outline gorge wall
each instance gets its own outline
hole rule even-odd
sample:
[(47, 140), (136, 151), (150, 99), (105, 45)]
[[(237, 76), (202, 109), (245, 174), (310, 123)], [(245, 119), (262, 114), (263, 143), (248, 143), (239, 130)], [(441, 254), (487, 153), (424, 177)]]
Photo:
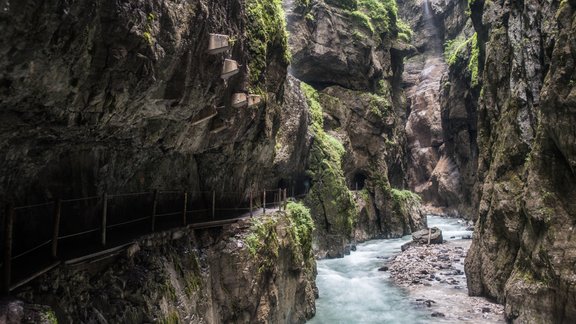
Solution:
[(399, 1), (400, 14), (415, 32), (411, 41), (414, 51), (406, 60), (402, 82), (406, 89), (410, 113), (406, 125), (406, 132), (408, 140), (408, 179), (410, 188), (421, 196), (429, 212), (455, 215), (467, 218), (474, 218), (476, 203), (473, 198), (476, 179), (477, 146), (476, 141), (476, 107), (468, 76), (452, 67), (456, 63), (449, 55), (450, 48), (445, 49), (445, 44), (470, 37), (474, 32), (471, 20), (467, 14), (468, 5), (467, 1)]
[[(410, 155), (408, 171), (410, 186), (422, 195), (425, 202), (476, 220), (474, 239), (466, 264), (469, 292), (473, 295), (485, 295), (505, 304), (507, 320), (520, 322), (567, 323), (575, 320), (574, 257), (575, 191), (573, 119), (575, 119), (573, 81), (575, 39), (574, 1), (478, 1), (400, 1), (400, 15), (417, 31), (411, 43), (418, 51), (405, 62), (404, 81), (411, 110), (406, 129)], [(439, 78), (437, 49), (438, 38), (446, 68)], [(431, 19), (425, 19), (427, 5)], [(435, 84), (431, 89), (426, 83)]]
[[(58, 197), (63, 198), (96, 195), (105, 192), (133, 192), (153, 188), (197, 191), (210, 190), (247, 192), (276, 187), (281, 175), (274, 172), (275, 136), (279, 127), (282, 90), (288, 62), (283, 13), (277, 3), (254, 0), (245, 3), (229, 0), (207, 1), (128, 1), (95, 3), (91, 1), (63, 2), (62, 1), (4, 1), (0, 16), (0, 27), (5, 40), (1, 46), (0, 111), (2, 122), (0, 126), (0, 199), (18, 204), (35, 203)], [(232, 93), (249, 91), (261, 94), (266, 103), (249, 109), (231, 108)], [(218, 55), (207, 55), (209, 32), (230, 35), (233, 45), (229, 52)], [(225, 82), (221, 77), (225, 57), (240, 63), (240, 72)], [(199, 124), (193, 124), (196, 118), (217, 109), (217, 116)], [(270, 16), (268, 22), (261, 19), (265, 9)]]
[[(0, 102), (0, 200), (18, 205), (70, 198), (156, 189), (189, 190), (193, 203), (205, 199), (195, 191), (234, 191), (240, 199), (266, 188), (295, 187), (295, 194), (309, 193), (303, 202), (310, 207), (315, 226), (302, 236), (302, 224), (288, 223), (284, 216), (247, 223), (215, 233), (201, 233), (183, 229), (138, 239), (128, 254), (112, 262), (85, 268), (61, 267), (18, 289), (17, 296), (29, 302), (49, 304), (59, 319), (90, 321), (111, 320), (133, 322), (161, 320), (196, 320), (200, 322), (300, 322), (314, 314), (314, 268), (312, 248), (317, 257), (342, 257), (351, 241), (402, 236), (426, 224), (418, 208), (419, 198), (406, 190), (404, 147), (405, 99), (401, 88), (402, 60), (411, 50), (406, 41), (411, 31), (399, 22), (395, 1), (387, 1), (372, 9), (366, 1), (353, 2), (355, 7), (344, 8), (338, 1), (288, 1), (294, 77), (286, 74), (289, 60), (287, 35), (280, 1), (236, 0), (199, 1), (73, 2), (28, 0), (1, 3), (0, 29), (7, 41), (0, 45)], [(207, 54), (209, 32), (230, 35), (231, 50), (220, 55)], [(259, 93), (264, 103), (251, 107), (233, 108), (233, 93)], [(225, 58), (238, 61), (240, 72), (225, 81), (221, 76)], [(30, 234), (49, 221), (29, 224)], [(258, 240), (272, 246), (271, 250), (254, 242)], [(365, 15), (368, 9), (376, 11), (371, 17)], [(211, 119), (196, 121), (215, 112)]]
[(403, 127), (406, 117), (405, 97), (401, 85), (403, 58), (411, 51), (407, 41), (411, 30), (399, 20), (396, 1), (295, 1), (288, 9), (289, 42), (292, 53), (290, 73), (307, 84), (302, 84), (310, 108), (313, 138), (308, 164), (311, 187), (306, 202), (316, 219), (317, 246), (320, 256), (341, 256), (346, 244), (352, 239), (362, 241), (372, 238), (400, 237), (424, 226), (425, 220), (418, 209), (418, 197), (405, 190), (406, 184), (405, 137)]
[(472, 294), (483, 294), (506, 304), (506, 317), (519, 322), (573, 322), (576, 318), (575, 253), (574, 226), (576, 222), (576, 190), (574, 121), (576, 117), (574, 75), (576, 52), (575, 1), (523, 1), (481, 1), (471, 2), (471, 14), (476, 32), (479, 68), (482, 87), (479, 97), (478, 114), (478, 138), (479, 152), (478, 171), (480, 203), (474, 239), (466, 264), (469, 288)]
[(314, 315), (315, 284), (316, 268), (311, 247), (311, 228), (302, 222), (311, 224), (310, 217), (300, 213), (301, 207), (288, 206), (288, 213), (280, 213), (270, 216), (263, 216), (254, 222), (244, 221), (219, 229), (205, 230), (179, 229), (141, 237), (120, 255), (71, 265), (64, 265), (38, 278), (31, 284), (17, 291), (17, 297), (26, 301), (52, 307), (48, 310), (12, 301), (11, 312), (0, 312), (0, 318), (9, 323), (24, 322), (40, 310), (46, 313), (53, 312), (53, 316), (64, 323), (84, 322), (105, 323), (135, 323), (150, 322), (173, 323), (302, 323)]

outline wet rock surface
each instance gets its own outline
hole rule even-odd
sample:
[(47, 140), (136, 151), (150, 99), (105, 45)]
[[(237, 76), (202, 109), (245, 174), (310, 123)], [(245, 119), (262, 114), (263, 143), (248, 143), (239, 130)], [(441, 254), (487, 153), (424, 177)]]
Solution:
[(449, 322), (492, 323), (505, 323), (504, 316), (504, 306), (493, 303), (484, 298), (478, 297), (469, 297), (464, 269), (464, 261), (470, 246), (470, 240), (456, 240), (437, 245), (412, 246), (386, 263), (387, 271), (394, 282), (407, 290), (411, 299), (417, 306), (430, 312), (430, 316), (437, 320)]
[[(116, 256), (70, 265), (63, 265), (43, 275), (13, 293), (24, 302), (16, 301), (0, 305), (0, 324), (3, 319), (19, 318), (26, 324), (25, 316), (40, 319), (50, 316), (64, 323), (277, 323), (283, 322), (302, 323), (315, 314), (315, 262), (311, 256), (313, 251), (304, 251), (299, 255), (289, 228), (291, 223), (283, 214), (260, 216), (258, 221), (270, 235), (261, 239), (262, 245), (257, 245), (249, 238), (254, 235), (252, 221), (246, 220), (217, 229), (195, 230), (191, 228), (179, 229), (178, 236), (172, 231), (160, 232), (139, 238), (126, 252)], [(33, 319), (32, 323), (44, 323)]]
[(478, 107), (478, 141), (479, 149), (478, 172), (480, 201), (474, 238), (466, 264), (470, 292), (475, 295), (488, 296), (506, 304), (506, 318), (513, 322), (572, 323), (576, 321), (576, 242), (574, 235), (576, 208), (576, 134), (573, 129), (576, 118), (576, 84), (574, 80), (576, 69), (576, 1), (543, 2), (529, 0), (519, 6), (508, 2), (478, 1), (471, 11), (480, 42), (484, 47), (484, 63), (482, 91)]
[[(454, 92), (448, 101), (445, 93), (450, 87), (450, 82), (453, 78), (449, 74), (449, 65), (444, 56), (444, 42), (458, 36), (471, 34), (472, 26), (465, 12), (468, 4), (464, 1), (427, 1), (408, 0), (399, 2), (400, 14), (412, 27), (416, 32), (411, 43), (419, 50), (416, 54), (406, 59), (402, 80), (409, 106), (409, 114), (406, 126), (408, 149), (408, 163), (407, 174), (410, 188), (421, 195), (425, 203), (438, 208), (442, 208), (443, 212), (469, 217), (467, 212), (470, 201), (470, 192), (475, 179), (474, 175), (476, 143), (473, 139), (475, 120), (468, 104), (470, 95), (465, 91)], [(454, 89), (462, 91), (462, 86)]]

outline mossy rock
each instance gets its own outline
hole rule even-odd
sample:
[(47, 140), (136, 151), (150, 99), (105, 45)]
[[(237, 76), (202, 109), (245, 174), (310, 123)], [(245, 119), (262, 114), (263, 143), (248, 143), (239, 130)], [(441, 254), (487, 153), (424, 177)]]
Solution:
[(358, 0), (325, 0), (326, 3), (332, 6), (348, 10), (356, 10), (358, 7)]

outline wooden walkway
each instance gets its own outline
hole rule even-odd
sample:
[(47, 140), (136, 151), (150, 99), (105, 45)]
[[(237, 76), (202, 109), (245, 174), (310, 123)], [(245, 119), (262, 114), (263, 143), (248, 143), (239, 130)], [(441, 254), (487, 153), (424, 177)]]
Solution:
[[(271, 213), (281, 210), (288, 198), (287, 189), (265, 190), (257, 196), (250, 194), (244, 202), (242, 198), (235, 201), (228, 198), (232, 195), (236, 196), (240, 193), (224, 193), (208, 192), (210, 199), (209, 203), (189, 198), (205, 196), (207, 192), (152, 191), (152, 192), (96, 196), (76, 199), (60, 200), (40, 204), (8, 208), (4, 221), (4, 254), (2, 268), (2, 293), (7, 294), (47, 272), (63, 264), (71, 265), (109, 258), (124, 252), (138, 238), (151, 233), (181, 228), (202, 229), (216, 228), (265, 213)], [(136, 205), (111, 204), (114, 200), (146, 196), (150, 196), (148, 208)], [(48, 227), (43, 233), (30, 237), (26, 233), (28, 228), (36, 229), (39, 224)], [(131, 209), (140, 209), (139, 214), (125, 212)], [(161, 195), (173, 195), (172, 199), (161, 199)], [(82, 204), (83, 208), (69, 208), (75, 204)], [(96, 219), (85, 219), (91, 216)], [(137, 217), (143, 214), (148, 216)]]

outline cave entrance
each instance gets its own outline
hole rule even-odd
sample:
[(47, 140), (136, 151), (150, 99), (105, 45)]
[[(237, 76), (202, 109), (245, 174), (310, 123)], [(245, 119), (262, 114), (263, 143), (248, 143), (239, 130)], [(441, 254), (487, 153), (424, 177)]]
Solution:
[(366, 182), (367, 177), (365, 173), (363, 172), (356, 172), (352, 180), (351, 187), (350, 189), (356, 191), (364, 189)]
[(283, 178), (279, 180), (278, 185), (278, 189), (287, 189), (287, 195), (290, 197), (302, 197), (308, 193), (311, 186), (312, 182), (311, 178), (304, 174), (298, 174), (288, 179)]

